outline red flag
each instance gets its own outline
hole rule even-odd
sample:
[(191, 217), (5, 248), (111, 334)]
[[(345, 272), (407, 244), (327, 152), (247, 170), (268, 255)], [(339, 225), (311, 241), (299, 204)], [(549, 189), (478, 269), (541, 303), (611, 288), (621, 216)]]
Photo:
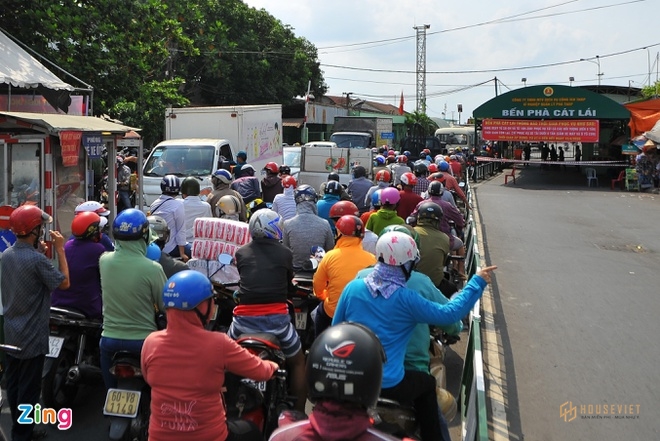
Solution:
[(403, 115), (404, 113), (404, 99), (403, 92), (401, 92), (401, 94), (399, 106), (398, 111), (399, 115)]

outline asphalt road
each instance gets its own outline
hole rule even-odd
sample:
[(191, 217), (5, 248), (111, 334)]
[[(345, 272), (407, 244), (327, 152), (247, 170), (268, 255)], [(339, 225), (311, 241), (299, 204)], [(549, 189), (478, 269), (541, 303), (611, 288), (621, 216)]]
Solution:
[(503, 174), (475, 186), (485, 251), (485, 263), (498, 265), (493, 291), (494, 314), (491, 321), (499, 339), (495, 356), (501, 366), (485, 366), (489, 398), (501, 397), (505, 414), (490, 420), (491, 439), (540, 441), (563, 440), (660, 440), (660, 372), (658, 365), (660, 326), (660, 196), (609, 189), (609, 181), (600, 176), (600, 188), (587, 188), (587, 180), (574, 169), (545, 171), (531, 166), (520, 173), (515, 184), (504, 185)]

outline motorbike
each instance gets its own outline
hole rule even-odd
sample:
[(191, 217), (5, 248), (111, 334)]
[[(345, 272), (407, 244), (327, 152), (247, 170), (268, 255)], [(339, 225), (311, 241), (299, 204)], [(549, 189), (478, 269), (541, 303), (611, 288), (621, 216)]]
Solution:
[(296, 292), (289, 295), (289, 301), (291, 308), (292, 320), (301, 340), (302, 348), (305, 353), (309, 350), (315, 338), (315, 330), (313, 312), (321, 301), (315, 296), (313, 288), (313, 276), (320, 262), (325, 255), (325, 250), (319, 246), (315, 246), (311, 248), (310, 258), (303, 265), (302, 270), (294, 275), (293, 281), (296, 287)]
[(130, 440), (147, 441), (150, 413), (151, 391), (142, 374), (140, 360), (140, 354), (127, 351), (119, 351), (114, 354), (110, 371), (117, 379), (117, 388), (111, 388), (107, 392), (103, 410), (103, 414), (110, 417), (110, 423), (109, 436), (110, 440)]
[(42, 378), (42, 392), (43, 404), (48, 407), (59, 409), (71, 406), (81, 385), (97, 383), (101, 381), (99, 341), (101, 334), (102, 325), (101, 321), (87, 319), (84, 314), (67, 308), (50, 307), (50, 323), (49, 352), (44, 363)]

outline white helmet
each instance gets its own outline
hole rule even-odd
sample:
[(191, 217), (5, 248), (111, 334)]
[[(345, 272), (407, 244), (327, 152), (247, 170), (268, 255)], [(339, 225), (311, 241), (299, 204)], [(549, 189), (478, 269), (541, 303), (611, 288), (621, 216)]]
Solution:
[(270, 209), (264, 208), (253, 213), (249, 221), (249, 230), (253, 239), (260, 238), (266, 238), (270, 239), (281, 240), (283, 236), (282, 227), (282, 218), (278, 213)]
[(108, 216), (111, 212), (105, 208), (102, 204), (96, 201), (86, 201), (76, 206), (74, 211), (76, 214), (82, 212), (94, 212), (100, 216)]
[(410, 262), (417, 263), (420, 257), (419, 251), (414, 240), (410, 235), (400, 232), (388, 232), (379, 237), (376, 246), (376, 256), (380, 262), (394, 266), (401, 266)]
[(219, 210), (221, 210), (224, 215), (231, 215), (239, 213), (241, 209), (241, 202), (236, 196), (232, 195), (225, 195), (220, 198), (216, 204)]

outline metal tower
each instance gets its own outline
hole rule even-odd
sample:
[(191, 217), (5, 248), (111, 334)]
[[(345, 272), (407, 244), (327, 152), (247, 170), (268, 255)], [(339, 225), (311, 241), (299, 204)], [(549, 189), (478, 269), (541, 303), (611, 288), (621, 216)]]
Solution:
[(417, 111), (422, 113), (426, 113), (426, 30), (430, 28), (430, 25), (426, 24), (425, 25), (412, 27), (416, 30), (416, 57), (417, 61), (416, 74), (417, 79), (416, 84), (416, 89)]

